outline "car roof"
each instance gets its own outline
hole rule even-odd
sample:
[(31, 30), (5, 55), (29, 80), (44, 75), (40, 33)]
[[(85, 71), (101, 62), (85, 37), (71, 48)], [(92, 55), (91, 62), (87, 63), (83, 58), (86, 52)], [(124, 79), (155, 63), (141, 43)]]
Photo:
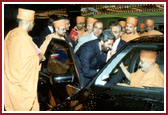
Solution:
[(141, 44), (146, 43), (150, 43), (148, 44), (155, 43), (164, 43), (164, 36), (162, 35), (155, 35), (151, 36), (145, 36), (139, 37), (127, 43), (130, 44), (138, 44), (143, 43)]

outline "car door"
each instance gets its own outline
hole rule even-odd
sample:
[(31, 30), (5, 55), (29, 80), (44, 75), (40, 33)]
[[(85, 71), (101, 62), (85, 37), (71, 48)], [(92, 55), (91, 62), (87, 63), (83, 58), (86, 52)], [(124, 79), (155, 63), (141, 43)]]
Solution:
[[(53, 38), (47, 47), (45, 55), (46, 59), (42, 64), (42, 66), (39, 77), (38, 93), (39, 97), (39, 102), (41, 103), (41, 107), (45, 105), (47, 105), (48, 101), (50, 100), (50, 104), (53, 103), (54, 103), (52, 106), (55, 106), (55, 103), (62, 103), (62, 102), (73, 95), (78, 91), (81, 89), (81, 82), (76, 63), (74, 57), (73, 50), (68, 44), (65, 40), (62, 40)], [(54, 100), (52, 100), (50, 98), (51, 96), (47, 96), (52, 93), (49, 93), (52, 92)], [(54, 101), (59, 100), (58, 102), (54, 102)], [(50, 99), (47, 99), (44, 98), (48, 98)]]
[[(140, 50), (143, 49), (151, 49), (156, 50), (159, 52), (163, 52), (164, 48), (163, 44), (154, 44), (156, 45), (148, 44), (141, 44), (137, 45), (129, 45), (124, 48), (117, 53), (112, 58), (105, 66), (96, 76), (88, 87), (94, 87), (94, 89), (100, 89), (96, 92), (103, 91), (101, 92), (105, 91), (107, 95), (115, 96), (118, 104), (118, 107), (115, 108), (122, 108), (119, 110), (164, 110), (164, 88), (150, 87), (140, 88), (124, 86), (114, 85), (109, 82), (110, 80), (108, 79), (110, 79), (116, 75), (119, 69), (119, 65), (122, 61), (123, 62), (128, 65), (128, 69), (130, 72), (134, 72), (139, 68), (138, 63), (139, 65), (139, 60)], [(123, 82), (129, 84), (128, 80), (125, 78), (119, 82)], [(136, 102), (139, 106), (139, 109), (137, 106), (135, 109), (135, 104)], [(155, 105), (155, 107), (153, 106), (151, 105)]]

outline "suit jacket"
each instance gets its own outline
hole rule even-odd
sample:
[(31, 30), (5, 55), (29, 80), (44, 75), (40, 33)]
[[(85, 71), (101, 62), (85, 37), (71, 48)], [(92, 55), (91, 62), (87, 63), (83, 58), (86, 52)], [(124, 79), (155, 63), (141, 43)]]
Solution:
[(92, 35), (92, 33), (85, 35), (79, 38), (77, 45), (75, 47), (74, 52), (76, 52), (78, 50), (80, 46), (89, 41), (94, 40), (94, 39)]
[(39, 46), (41, 46), (43, 42), (44, 41), (46, 36), (49, 34), (51, 34), (51, 32), (48, 27), (48, 26), (44, 28), (44, 29), (40, 34)]
[(117, 47), (117, 52), (124, 44), (128, 43), (123, 40), (121, 38), (120, 41)]
[(147, 72), (143, 72), (142, 69), (139, 69), (135, 72), (130, 74), (130, 86), (137, 87), (149, 86), (152, 87), (164, 87), (164, 76), (162, 72), (161, 72), (159, 67), (158, 64), (155, 64), (154, 66), (150, 68)]
[(81, 77), (84, 84), (84, 86), (88, 83), (97, 72), (97, 69), (101, 69), (105, 63), (106, 61), (107, 55), (105, 54), (101, 51), (100, 50), (99, 46), (99, 42), (96, 38), (96, 40), (93, 40), (86, 43), (81, 46), (75, 54), (76, 62), (79, 69), (79, 72)]

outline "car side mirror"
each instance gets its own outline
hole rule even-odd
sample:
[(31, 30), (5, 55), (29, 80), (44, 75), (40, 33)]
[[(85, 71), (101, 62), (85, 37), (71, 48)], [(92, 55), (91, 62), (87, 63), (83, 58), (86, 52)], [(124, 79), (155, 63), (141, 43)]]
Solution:
[(61, 84), (59, 83), (67, 84), (72, 83), (74, 78), (74, 75), (54, 75), (56, 76), (52, 76), (51, 80), (52, 78), (51, 82), (53, 83), (50, 83), (54, 85), (55, 84)]

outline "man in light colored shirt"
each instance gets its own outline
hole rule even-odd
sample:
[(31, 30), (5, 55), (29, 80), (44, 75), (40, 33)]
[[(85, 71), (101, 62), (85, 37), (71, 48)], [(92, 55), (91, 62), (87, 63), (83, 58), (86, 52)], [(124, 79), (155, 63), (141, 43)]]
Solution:
[(103, 29), (103, 23), (99, 21), (98, 21), (94, 23), (93, 28), (93, 32), (90, 33), (90, 34), (83, 36), (78, 40), (78, 44), (75, 46), (74, 53), (78, 50), (80, 46), (89, 41), (97, 39), (98, 36), (102, 33)]

